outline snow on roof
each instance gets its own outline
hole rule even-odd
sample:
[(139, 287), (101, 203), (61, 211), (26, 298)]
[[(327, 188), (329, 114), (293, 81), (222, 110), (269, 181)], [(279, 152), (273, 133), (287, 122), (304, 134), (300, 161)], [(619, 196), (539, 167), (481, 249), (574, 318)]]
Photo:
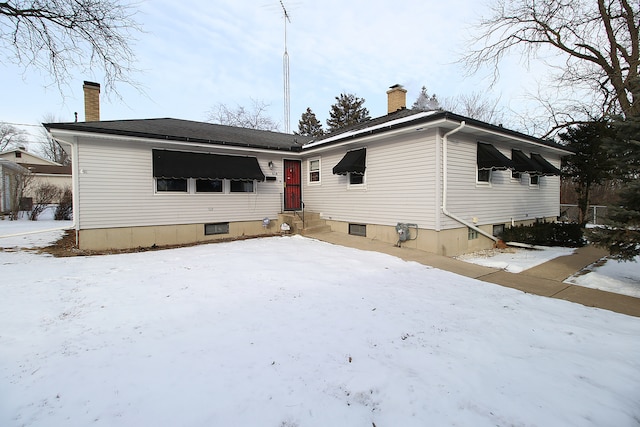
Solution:
[(351, 131), (343, 132), (333, 136), (316, 141), (311, 142), (303, 146), (303, 149), (307, 149), (326, 144), (327, 143), (346, 138), (352, 137), (360, 134), (367, 133), (374, 130), (386, 128), (432, 115), (440, 111), (435, 110), (422, 112), (389, 121), (384, 122), (376, 125), (355, 129)]

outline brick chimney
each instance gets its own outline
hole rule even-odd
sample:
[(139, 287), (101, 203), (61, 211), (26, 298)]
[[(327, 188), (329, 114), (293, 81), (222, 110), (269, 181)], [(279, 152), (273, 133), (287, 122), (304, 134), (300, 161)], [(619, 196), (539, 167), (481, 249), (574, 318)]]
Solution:
[(395, 112), (402, 109), (406, 109), (406, 96), (407, 90), (401, 86), (403, 85), (395, 84), (387, 91), (388, 99), (388, 114)]
[(84, 93), (85, 121), (100, 121), (100, 85), (101, 84), (87, 81), (84, 81), (83, 89)]

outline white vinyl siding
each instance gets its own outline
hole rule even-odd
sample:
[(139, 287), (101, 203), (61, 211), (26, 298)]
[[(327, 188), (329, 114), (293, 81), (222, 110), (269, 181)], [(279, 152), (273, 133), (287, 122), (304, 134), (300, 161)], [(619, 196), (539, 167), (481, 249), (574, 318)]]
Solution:
[[(357, 223), (381, 224), (394, 226), (399, 222), (417, 223), (423, 228), (433, 228), (435, 224), (435, 212), (436, 188), (435, 175), (436, 161), (435, 132), (422, 132), (407, 136), (401, 136), (392, 141), (386, 140), (348, 148), (338, 147), (322, 152), (321, 172), (322, 186), (307, 186), (303, 194), (306, 210), (322, 213), (327, 219)], [(334, 175), (331, 170), (344, 156), (347, 151), (357, 148), (366, 148), (366, 161), (365, 184), (356, 186), (349, 184), (348, 175)], [(314, 152), (308, 156), (318, 156)]]
[[(306, 187), (303, 195), (306, 209), (323, 214), (324, 218), (353, 223), (394, 225), (398, 222), (416, 222), (420, 228), (437, 229), (437, 219), (441, 204), (442, 176), (436, 179), (437, 163), (440, 158), (435, 131), (400, 137), (393, 141), (386, 140), (368, 144), (338, 147), (322, 152), (322, 186)], [(509, 224), (511, 220), (518, 221), (557, 216), (559, 211), (559, 176), (541, 177), (539, 186), (528, 186), (528, 179), (520, 181), (511, 179), (511, 171), (492, 171), (491, 184), (477, 183), (477, 139), (461, 134), (449, 139), (448, 150), (448, 211), (472, 223), (477, 218), (477, 225), (490, 224)], [(348, 151), (357, 148), (367, 148), (365, 186), (349, 186), (348, 176), (332, 175), (332, 169)], [(444, 215), (440, 215), (440, 229), (460, 228), (462, 224)], [(511, 156), (512, 144), (487, 141), (492, 144), (507, 157)], [(551, 151), (542, 154), (554, 165), (559, 166), (559, 156)]]
[[(141, 143), (83, 139), (79, 147), (79, 160), (78, 169), (81, 174), (78, 191), (80, 210), (79, 226), (84, 229), (97, 228), (205, 223), (261, 220), (265, 217), (274, 218), (280, 212), (282, 180), (256, 182), (256, 191), (252, 193), (200, 193), (196, 194), (174, 193), (158, 193), (154, 191), (155, 182), (152, 171), (152, 149), (157, 147)], [(274, 155), (261, 155), (244, 152), (238, 154), (256, 156), (265, 175), (269, 176), (282, 171), (271, 171), (267, 165), (270, 160), (276, 165), (282, 164), (281, 158)], [(172, 147), (176, 149), (188, 150), (183, 147)], [(228, 151), (219, 154), (233, 154)]]
[[(447, 207), (450, 212), (470, 222), (476, 217), (479, 225), (487, 224), (508, 223), (512, 220), (517, 221), (546, 217), (553, 217), (559, 215), (559, 194), (560, 178), (556, 176), (540, 177), (538, 186), (529, 186), (528, 174), (521, 174), (527, 179), (519, 180), (512, 179), (511, 171), (491, 171), (491, 185), (477, 183), (476, 153), (477, 141), (466, 136), (449, 139), (448, 196)], [(499, 143), (488, 141), (494, 145), (501, 153), (510, 158), (512, 146), (506, 143)], [(453, 228), (461, 226), (455, 221), (443, 215), (443, 228)], [(559, 158), (550, 153), (544, 153), (546, 160), (559, 167)], [(523, 150), (528, 154), (528, 150)]]

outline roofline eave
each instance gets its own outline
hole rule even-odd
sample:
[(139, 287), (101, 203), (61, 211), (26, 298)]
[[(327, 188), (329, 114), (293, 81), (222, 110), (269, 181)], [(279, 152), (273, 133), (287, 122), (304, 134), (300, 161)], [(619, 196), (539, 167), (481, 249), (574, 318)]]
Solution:
[(202, 147), (216, 147), (228, 149), (238, 149), (256, 152), (266, 152), (270, 153), (277, 152), (292, 154), (298, 154), (301, 150), (301, 146), (292, 146), (288, 148), (269, 146), (261, 146), (253, 144), (246, 144), (230, 142), (209, 140), (194, 138), (183, 138), (167, 136), (146, 134), (142, 133), (135, 135), (131, 132), (123, 131), (114, 131), (106, 132), (103, 130), (71, 129), (64, 127), (47, 127), (47, 129), (55, 139), (59, 139), (68, 144), (74, 145), (73, 137), (89, 137), (103, 139), (110, 139), (143, 142), (146, 143), (155, 142)]

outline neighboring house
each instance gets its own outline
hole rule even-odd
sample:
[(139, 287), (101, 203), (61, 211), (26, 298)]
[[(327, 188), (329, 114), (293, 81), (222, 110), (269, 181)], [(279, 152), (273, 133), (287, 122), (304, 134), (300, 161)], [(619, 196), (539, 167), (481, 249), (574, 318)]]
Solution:
[(29, 185), (25, 192), (24, 197), (33, 197), (33, 193), (34, 189), (43, 184), (51, 184), (63, 189), (72, 187), (72, 176), (71, 165), (62, 165), (29, 152), (21, 148), (0, 152), (0, 158), (14, 162), (27, 169), (32, 175)]
[(20, 177), (28, 172), (26, 169), (19, 165), (6, 159), (0, 158), (0, 216), (2, 216), (16, 210), (20, 207), (15, 205), (20, 203), (16, 195), (17, 187), (20, 183)]
[(301, 136), (173, 119), (126, 120), (44, 124), (54, 138), (70, 146), (73, 160), (73, 188), (77, 243), (81, 249), (118, 249), (179, 244), (279, 232), (282, 221), (289, 221), (282, 213), (304, 210), (306, 215), (314, 213), (336, 231), (369, 237), (441, 254), (453, 255), (493, 246), (496, 234), (505, 227), (542, 220), (555, 220), (559, 213), (559, 174), (560, 158), (571, 153), (561, 146), (496, 126), (443, 111), (420, 112), (406, 109), (406, 91), (399, 85), (388, 90), (389, 114), (315, 140)]

